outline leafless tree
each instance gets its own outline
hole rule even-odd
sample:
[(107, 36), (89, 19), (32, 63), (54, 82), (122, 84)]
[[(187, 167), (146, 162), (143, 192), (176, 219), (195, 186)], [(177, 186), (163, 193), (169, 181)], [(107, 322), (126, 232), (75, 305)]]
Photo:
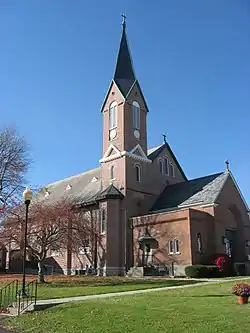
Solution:
[[(65, 239), (65, 231), (71, 220), (73, 215), (72, 210), (66, 205), (64, 201), (49, 204), (42, 202), (36, 202), (31, 205), (30, 209), (27, 232), (27, 253), (38, 262), (38, 280), (40, 283), (44, 282), (43, 266), (43, 262), (50, 252), (56, 249), (60, 249)], [(20, 206), (13, 211), (9, 218), (6, 218), (2, 227), (1, 238), (1, 242), (14, 248), (23, 249), (25, 215), (24, 209)]]
[(102, 210), (96, 209), (92, 209), (80, 208), (76, 211), (78, 212), (74, 211), (74, 219), (72, 220), (70, 237), (71, 243), (71, 248), (73, 253), (77, 255), (80, 253), (85, 255), (90, 265), (96, 270), (98, 262), (102, 266), (104, 266), (105, 258), (105, 249), (104, 238), (101, 232), (101, 223), (104, 230), (106, 227), (106, 220), (105, 216), (102, 216)]
[(27, 143), (23, 137), (19, 136), (15, 128), (9, 127), (0, 131), (0, 199), (1, 197), (0, 207), (3, 208), (3, 206), (16, 200), (24, 189), (25, 181), (25, 175), (31, 162), (29, 155), (29, 149)]

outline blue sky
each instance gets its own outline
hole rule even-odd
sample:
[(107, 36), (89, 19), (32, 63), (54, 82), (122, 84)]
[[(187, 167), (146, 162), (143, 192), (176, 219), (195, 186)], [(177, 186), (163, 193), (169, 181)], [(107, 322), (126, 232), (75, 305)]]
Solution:
[(102, 151), (102, 118), (100, 109), (113, 74), (121, 33), (121, 13), (127, 13), (127, 32), (136, 74), (150, 109), (148, 117), (148, 147), (162, 143), (161, 133), (165, 132), (169, 143), (189, 179), (225, 170), (225, 159), (229, 159), (231, 169), (246, 199), (250, 204), (250, 156), (249, 152), (250, 92), (250, 4), (248, 0), (180, 0), (176, 1), (160, 0), (156, 2), (139, 0), (120, 1), (46, 0), (0, 0), (0, 38), (1, 42), (0, 63), (0, 107), (1, 125), (15, 124), (30, 144), (33, 163), (28, 175), (31, 186), (39, 186), (96, 167)]

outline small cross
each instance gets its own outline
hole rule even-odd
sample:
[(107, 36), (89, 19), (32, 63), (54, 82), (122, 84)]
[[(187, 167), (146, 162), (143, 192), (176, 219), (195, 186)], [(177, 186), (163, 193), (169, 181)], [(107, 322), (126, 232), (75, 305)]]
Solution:
[(167, 143), (166, 140), (166, 135), (164, 134), (162, 134), (163, 138), (163, 143), (166, 144)]
[(121, 15), (123, 19), (122, 24), (124, 27), (126, 24), (126, 16), (127, 15), (123, 14)]
[(227, 159), (225, 162), (226, 166), (226, 170), (229, 171), (229, 161)]

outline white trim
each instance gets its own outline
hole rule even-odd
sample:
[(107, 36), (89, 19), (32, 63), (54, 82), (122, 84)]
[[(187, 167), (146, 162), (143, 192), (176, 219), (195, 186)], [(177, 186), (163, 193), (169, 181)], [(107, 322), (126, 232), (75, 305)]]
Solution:
[[(152, 163), (152, 161), (146, 157), (137, 155), (132, 153), (133, 152), (121, 151), (120, 151), (116, 148), (113, 149), (116, 151), (117, 151), (117, 153), (113, 155), (109, 156), (105, 156), (109, 154), (110, 154), (112, 150), (111, 146), (116, 147), (112, 145), (108, 148), (108, 149), (103, 158), (99, 160), (100, 163), (104, 163), (109, 162), (111, 161), (122, 157), (125, 156), (135, 159), (135, 160), (147, 163)], [(146, 156), (144, 152), (143, 152), (145, 156)]]
[(130, 152), (132, 154), (138, 149), (142, 157), (147, 159), (147, 156), (140, 145), (141, 144), (137, 144)]
[(113, 149), (116, 153), (115, 156), (116, 154), (120, 154), (121, 152), (117, 147), (112, 144), (110, 144), (106, 152), (103, 157), (104, 158), (105, 158), (109, 157)]
[(152, 161), (146, 157), (140, 156), (137, 155), (130, 152), (128, 152), (125, 151), (121, 153), (124, 154), (124, 155), (139, 161), (148, 163), (152, 163)]
[(187, 204), (181, 205), (183, 204), (176, 206), (179, 208), (185, 208), (186, 206), (186, 208), (199, 205), (204, 201), (200, 201), (192, 204)]
[(135, 80), (127, 94), (126, 97), (128, 97), (130, 93), (133, 89), (137, 82), (137, 80)]
[(112, 80), (105, 96), (104, 101), (102, 105), (101, 112), (105, 112), (109, 110), (109, 109), (104, 110), (104, 107), (107, 101), (108, 96), (109, 96), (112, 85), (113, 83), (121, 95), (124, 102), (125, 100), (125, 98), (119, 88), (115, 81), (112, 78)]
[(214, 207), (212, 206), (216, 207), (220, 205), (219, 204), (213, 203), (208, 203), (210, 204), (206, 204), (200, 205), (201, 208), (206, 207)]

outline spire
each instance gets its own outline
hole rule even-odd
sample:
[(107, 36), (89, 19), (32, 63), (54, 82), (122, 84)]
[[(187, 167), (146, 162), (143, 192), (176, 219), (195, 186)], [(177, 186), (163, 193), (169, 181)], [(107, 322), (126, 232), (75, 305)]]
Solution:
[(135, 76), (131, 57), (127, 40), (126, 31), (126, 17), (123, 13), (122, 18), (123, 18), (122, 27), (122, 35), (118, 54), (115, 72), (114, 76), (114, 80), (118, 86), (125, 98), (136, 79)]

